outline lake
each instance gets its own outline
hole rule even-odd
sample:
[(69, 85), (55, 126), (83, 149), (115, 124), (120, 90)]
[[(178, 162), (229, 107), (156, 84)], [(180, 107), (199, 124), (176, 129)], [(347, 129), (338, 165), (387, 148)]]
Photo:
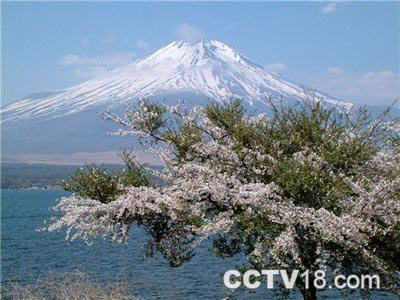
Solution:
[[(121, 280), (128, 280), (132, 283), (135, 294), (143, 299), (221, 299), (225, 291), (222, 278), (225, 271), (235, 268), (243, 262), (243, 258), (233, 258), (222, 260), (213, 256), (208, 249), (210, 244), (205, 243), (200, 247), (196, 256), (188, 263), (179, 268), (170, 268), (167, 262), (160, 256), (144, 260), (142, 246), (146, 240), (145, 234), (138, 230), (134, 231), (131, 239), (128, 245), (113, 244), (104, 240), (97, 240), (93, 246), (88, 246), (79, 240), (72, 242), (65, 241), (65, 232), (39, 232), (35, 231), (42, 226), (45, 219), (49, 219), (54, 213), (51, 209), (57, 202), (58, 198), (69, 194), (65, 192), (56, 190), (6, 190), (1, 190), (1, 263), (2, 281), (16, 279), (27, 282), (50, 271), (61, 272), (79, 270), (99, 279), (108, 281)], [(253, 293), (238, 292), (238, 299), (274, 299), (271, 293), (261, 286)], [(328, 291), (320, 295), (320, 299), (339, 299), (339, 293)], [(372, 299), (397, 299), (392, 296), (378, 293)], [(295, 294), (291, 299), (301, 299), (300, 294)], [(350, 299), (358, 299), (354, 296)]]

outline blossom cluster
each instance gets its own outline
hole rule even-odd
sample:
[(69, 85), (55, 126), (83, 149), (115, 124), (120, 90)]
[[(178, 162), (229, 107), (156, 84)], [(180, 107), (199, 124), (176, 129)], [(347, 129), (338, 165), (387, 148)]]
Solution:
[[(182, 105), (159, 108), (142, 101), (136, 111), (127, 111), (125, 119), (109, 114), (105, 117), (124, 127), (113, 134), (124, 136), (135, 136), (141, 139), (150, 152), (158, 154), (164, 165), (163, 171), (146, 168), (152, 175), (162, 178), (164, 185), (147, 187), (120, 187), (125, 191), (116, 200), (106, 204), (74, 195), (62, 199), (56, 207), (63, 214), (48, 227), (49, 231), (67, 228), (67, 238), (72, 240), (78, 237), (90, 242), (96, 237), (111, 237), (114, 241), (127, 242), (131, 226), (142, 225), (155, 216), (159, 216), (168, 221), (169, 228), (175, 227), (174, 233), (193, 237), (193, 248), (202, 240), (214, 236), (240, 232), (243, 239), (254, 237), (248, 256), (261, 261), (268, 261), (279, 266), (306, 269), (313, 265), (316, 269), (325, 267), (326, 261), (341, 260), (341, 254), (332, 250), (332, 244), (350, 253), (361, 253), (371, 266), (384, 271), (388, 266), (371, 243), (372, 238), (392, 234), (400, 224), (400, 201), (399, 197), (400, 175), (400, 155), (382, 151), (374, 152), (360, 164), (353, 166), (354, 170), (346, 174), (347, 166), (340, 168), (331, 157), (316, 148), (304, 147), (288, 154), (279, 148), (282, 143), (278, 141), (268, 147), (260, 142), (243, 143), (228, 124), (212, 118), (202, 106), (186, 112)], [(280, 176), (279, 170), (285, 164), (290, 164), (289, 170), (306, 167), (318, 178), (323, 173), (332, 183), (332, 189), (325, 193), (326, 198), (335, 197), (334, 208), (324, 203), (318, 206), (295, 202), (283, 185), (274, 180)], [(258, 132), (266, 132), (275, 125), (276, 121), (261, 115), (254, 117), (241, 116), (242, 126)], [(339, 146), (359, 139), (357, 133), (349, 130), (331, 140)], [(300, 247), (305, 241), (315, 246), (316, 259), (311, 262), (307, 261)], [(260, 229), (254, 224), (261, 223), (267, 229), (272, 223), (276, 229), (269, 231)], [(191, 128), (190, 134), (184, 135), (180, 128)], [(337, 192), (339, 186), (342, 192)]]

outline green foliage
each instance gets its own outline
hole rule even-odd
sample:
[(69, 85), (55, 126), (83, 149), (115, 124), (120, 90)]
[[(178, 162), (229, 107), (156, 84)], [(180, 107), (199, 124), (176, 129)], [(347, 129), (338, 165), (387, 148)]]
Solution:
[[(256, 269), (286, 266), (313, 273), (323, 259), (325, 266), (349, 274), (367, 274), (375, 271), (393, 283), (391, 275), (399, 270), (400, 229), (383, 235), (384, 230), (371, 230), (383, 224), (392, 230), (398, 221), (392, 215), (387, 223), (374, 214), (376, 204), (365, 213), (370, 190), (376, 187), (371, 183), (376, 179), (381, 186), (388, 182), (395, 183), (400, 174), (393, 155), (388, 165), (377, 166), (378, 153), (396, 153), (399, 149), (399, 138), (386, 128), (386, 116), (372, 117), (364, 109), (354, 112), (336, 108), (328, 108), (317, 101), (301, 104), (296, 107), (271, 103), (272, 116), (255, 120), (248, 117), (240, 101), (233, 101), (220, 104), (214, 102), (193, 116), (174, 109), (169, 112), (161, 105), (142, 101), (137, 110), (126, 113), (129, 122), (110, 117), (129, 129), (121, 135), (137, 135), (145, 146), (160, 142), (174, 153), (167, 160), (167, 171), (164, 175), (169, 181), (167, 186), (136, 192), (131, 199), (149, 195), (149, 209), (137, 211), (126, 209), (127, 220), (124, 224), (136, 223), (147, 231), (152, 238), (146, 246), (149, 255), (159, 252), (175, 267), (191, 259), (194, 254), (195, 243), (208, 233), (213, 240), (213, 252), (221, 258), (245, 253), (251, 266)], [(149, 186), (150, 182), (144, 171), (137, 165), (129, 154), (123, 152), (122, 156), (127, 166), (126, 170), (111, 174), (96, 166), (89, 167), (86, 171), (78, 171), (70, 181), (68, 188), (83, 197), (88, 197), (106, 203), (114, 200), (126, 186)], [(386, 193), (392, 203), (400, 199), (400, 188)], [(386, 273), (378, 267), (372, 267), (370, 257), (388, 265)], [(364, 244), (344, 243), (355, 236)], [(381, 203), (386, 212), (393, 211), (389, 204)], [(372, 227), (361, 225), (374, 218)], [(374, 202), (387, 201), (375, 196)], [(330, 224), (346, 224), (342, 228)], [(257, 195), (259, 187), (265, 194)], [(291, 219), (295, 220), (289, 224), (282, 223)], [(221, 225), (216, 217), (222, 216)], [(298, 285), (305, 295), (304, 286)], [(232, 192), (241, 195), (236, 199)], [(369, 258), (362, 254), (373, 253)], [(222, 181), (214, 185), (214, 180)]]
[(162, 138), (172, 143), (175, 147), (175, 153), (178, 159), (179, 160), (185, 158), (187, 158), (193, 145), (203, 140), (203, 135), (201, 131), (197, 128), (193, 126), (188, 126), (186, 125), (181, 127), (179, 131), (172, 129), (167, 130), (163, 133)]
[(120, 195), (123, 193), (123, 188), (131, 186), (148, 186), (151, 184), (149, 178), (141, 167), (136, 166), (133, 158), (130, 153), (124, 151), (119, 155), (125, 163), (126, 167), (122, 169), (113, 172), (101, 166), (91, 165), (79, 169), (67, 180), (62, 182), (63, 189), (76, 194), (83, 198), (88, 198), (99, 201), (102, 203), (108, 203), (115, 200)]
[(119, 170), (116, 174), (117, 181), (123, 186), (132, 186), (136, 187), (143, 186), (151, 186), (151, 181), (149, 177), (146, 173), (143, 168), (137, 165), (131, 153), (123, 150), (119, 155), (125, 164), (125, 168)]
[(206, 114), (209, 119), (214, 122), (219, 127), (227, 129), (231, 129), (237, 126), (237, 124), (241, 123), (245, 112), (245, 110), (240, 100), (235, 100), (231, 102), (227, 102), (221, 105), (220, 103), (213, 102), (207, 106), (206, 110)]
[(141, 113), (146, 115), (146, 117), (139, 120), (140, 121), (136, 120), (136, 115), (133, 115), (128, 112), (127, 115), (128, 120), (132, 120), (136, 125), (139, 130), (144, 129), (154, 136), (157, 134), (159, 129), (165, 125), (165, 121), (164, 116), (166, 112), (166, 108), (158, 103), (153, 103), (144, 100), (139, 103)]
[(68, 181), (63, 181), (62, 186), (64, 190), (75, 193), (81, 197), (97, 200), (103, 203), (108, 203), (116, 199), (118, 195), (122, 194), (123, 190), (118, 187), (118, 180), (115, 175), (112, 174), (104, 168), (99, 166), (92, 165), (80, 169), (75, 172)]
[[(245, 158), (252, 155), (242, 151), (250, 149), (270, 157), (258, 163), (269, 171), (261, 174), (247, 173), (247, 182), (260, 181), (266, 184), (274, 182), (281, 188), (283, 198), (300, 207), (309, 207), (317, 210), (323, 208), (339, 216), (343, 213), (338, 201), (351, 196), (353, 192), (343, 178), (369, 177), (373, 178), (375, 174), (373, 169), (366, 170), (363, 166), (380, 151), (398, 151), (399, 138), (385, 129), (385, 115), (373, 118), (364, 108), (354, 112), (341, 111), (336, 108), (327, 108), (317, 103), (309, 103), (295, 107), (284, 105), (279, 107), (271, 102), (273, 113), (271, 122), (253, 124), (245, 119), (245, 110), (239, 100), (223, 104), (213, 103), (207, 106), (206, 115), (216, 127), (227, 133), (221, 137), (210, 136), (221, 144), (232, 143), (238, 157), (243, 160), (243, 168), (246, 168)], [(237, 230), (214, 238), (213, 250), (216, 255), (223, 257), (232, 256), (240, 252), (251, 253), (258, 236), (272, 240), (284, 230), (284, 226), (278, 225), (263, 217), (244, 218), (239, 210), (236, 212)], [(171, 134), (162, 136), (177, 149), (181, 149), (179, 159), (181, 164), (191, 160), (196, 153), (191, 152), (191, 146), (208, 137), (195, 128), (192, 135), (193, 139), (187, 138), (187, 128), (183, 127)], [(371, 242), (371, 247), (376, 247), (378, 255), (393, 266), (393, 272), (399, 269), (400, 229), (395, 233), (375, 239)], [(305, 237), (298, 243), (302, 260), (311, 264), (316, 258), (316, 241), (308, 237), (307, 229), (298, 227), (297, 232)], [(359, 254), (350, 252), (333, 245), (331, 250), (349, 254), (347, 265), (349, 272), (358, 272), (366, 274), (370, 271)], [(296, 160), (295, 154), (303, 151), (313, 153), (324, 161), (322, 163)], [(230, 173), (229, 166), (222, 163), (218, 167), (224, 172)], [(264, 266), (257, 261), (249, 261), (255, 268)], [(387, 150), (390, 140), (392, 143), (391, 150)], [(214, 211), (222, 211), (222, 207), (216, 207)], [(400, 175), (393, 173), (393, 178)]]

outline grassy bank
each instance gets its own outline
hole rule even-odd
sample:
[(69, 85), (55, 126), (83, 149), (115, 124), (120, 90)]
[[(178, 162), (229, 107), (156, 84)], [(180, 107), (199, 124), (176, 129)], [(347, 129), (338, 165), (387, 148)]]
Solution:
[(49, 273), (29, 284), (22, 284), (18, 282), (11, 282), (3, 283), (1, 287), (1, 299), (26, 300), (37, 300), (41, 299), (58, 300), (63, 300), (67, 299), (72, 300), (85, 299), (90, 300), (133, 299), (138, 299), (133, 296), (131, 288), (128, 282), (122, 281), (111, 283), (106, 283), (92, 278), (87, 274), (77, 271), (77, 272), (57, 274)]

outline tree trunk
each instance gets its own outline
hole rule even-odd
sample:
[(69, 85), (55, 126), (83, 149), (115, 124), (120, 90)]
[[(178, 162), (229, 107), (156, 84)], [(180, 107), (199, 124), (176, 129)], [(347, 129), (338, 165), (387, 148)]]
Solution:
[(304, 284), (300, 289), (304, 300), (317, 300), (317, 290), (314, 285), (314, 276), (310, 274), (309, 281), (309, 288), (307, 289), (304, 282), (301, 283)]
[(309, 287), (311, 288), (302, 290), (303, 298), (305, 300), (317, 300), (316, 291), (315, 287), (311, 286)]

